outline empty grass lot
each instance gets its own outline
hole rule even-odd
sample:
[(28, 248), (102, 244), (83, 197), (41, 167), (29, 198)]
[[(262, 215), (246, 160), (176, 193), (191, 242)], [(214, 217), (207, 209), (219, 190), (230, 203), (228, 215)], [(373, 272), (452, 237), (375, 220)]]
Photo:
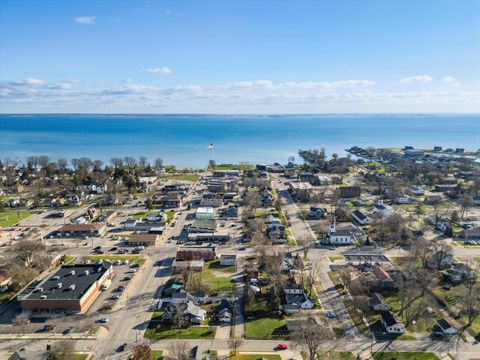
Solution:
[(144, 337), (151, 339), (211, 339), (215, 337), (216, 330), (214, 327), (202, 326), (191, 326), (185, 329), (179, 329), (157, 328), (149, 326), (145, 333)]
[(0, 211), (0, 227), (7, 227), (12, 226), (25, 219), (31, 216), (34, 213), (27, 211), (19, 211), (17, 214), (17, 211)]

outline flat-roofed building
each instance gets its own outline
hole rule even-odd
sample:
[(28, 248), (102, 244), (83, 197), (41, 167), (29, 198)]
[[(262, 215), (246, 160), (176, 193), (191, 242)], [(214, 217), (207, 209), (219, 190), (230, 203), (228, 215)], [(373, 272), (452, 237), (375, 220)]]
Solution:
[(155, 246), (159, 236), (156, 234), (131, 234), (128, 240), (128, 244), (131, 245), (136, 246), (140, 245), (145, 246)]
[(64, 265), (48, 276), (41, 280), (33, 282), (18, 293), (17, 298), (21, 305), (23, 311), (66, 311), (85, 312), (92, 304), (99, 294), (103, 285), (109, 281), (113, 276), (113, 270), (110, 262), (104, 262), (101, 264), (82, 264)]
[(93, 224), (67, 224), (61, 227), (56, 234), (63, 237), (100, 237), (104, 235), (106, 231), (106, 228), (105, 224), (99, 223)]

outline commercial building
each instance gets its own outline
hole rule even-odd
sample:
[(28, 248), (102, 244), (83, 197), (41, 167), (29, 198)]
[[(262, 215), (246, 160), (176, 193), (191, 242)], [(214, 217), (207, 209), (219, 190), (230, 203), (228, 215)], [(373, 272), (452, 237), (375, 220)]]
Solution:
[(17, 294), (17, 299), (20, 303), (23, 311), (66, 311), (85, 312), (92, 304), (101, 291), (102, 286), (109, 281), (113, 276), (113, 271), (111, 263), (107, 262), (100, 264), (85, 264), (63, 265), (53, 273), (42, 280), (36, 281), (30, 284)]
[(65, 237), (81, 237), (79, 238), (88, 237), (100, 237), (104, 235), (106, 231), (106, 227), (105, 224), (99, 223), (93, 224), (67, 224), (61, 227), (54, 235)]

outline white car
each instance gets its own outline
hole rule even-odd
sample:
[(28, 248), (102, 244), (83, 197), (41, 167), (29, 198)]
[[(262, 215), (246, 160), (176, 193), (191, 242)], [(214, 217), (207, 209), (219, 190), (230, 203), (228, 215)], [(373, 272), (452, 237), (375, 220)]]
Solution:
[(136, 273), (136, 269), (130, 269), (126, 272), (129, 273)]
[(100, 323), (107, 323), (109, 321), (108, 318), (104, 317), (102, 318), (101, 318), (97, 321)]

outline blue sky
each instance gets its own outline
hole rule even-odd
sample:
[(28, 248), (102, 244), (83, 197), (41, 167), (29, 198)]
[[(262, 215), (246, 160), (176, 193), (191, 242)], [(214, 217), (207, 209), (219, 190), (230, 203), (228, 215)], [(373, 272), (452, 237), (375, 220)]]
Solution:
[(0, 112), (30, 112), (247, 113), (373, 112), (478, 112), (480, 100), (480, 2), (476, 1), (204, 1), (5, 1), (1, 3), (0, 40)]

